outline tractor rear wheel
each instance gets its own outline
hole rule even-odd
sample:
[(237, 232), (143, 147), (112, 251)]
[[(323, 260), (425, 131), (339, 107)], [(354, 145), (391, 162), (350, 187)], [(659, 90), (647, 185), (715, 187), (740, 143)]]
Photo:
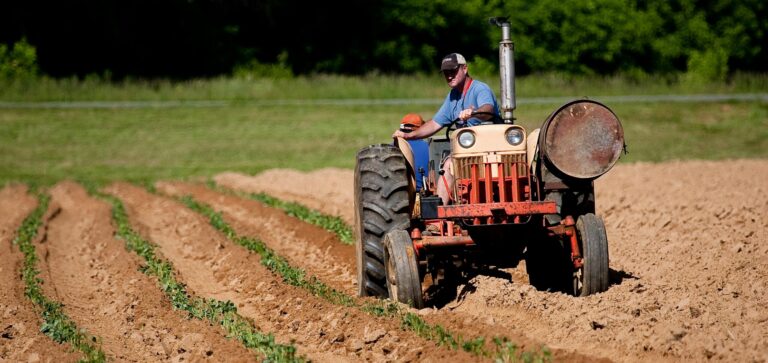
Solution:
[(357, 155), (355, 174), (355, 215), (356, 253), (358, 289), (359, 296), (374, 296), (384, 298), (389, 296), (386, 284), (386, 273), (384, 263), (384, 252), (383, 237), (391, 230), (406, 230), (410, 225), (408, 178), (405, 158), (399, 149), (392, 145), (371, 145), (360, 150)]
[(591, 213), (582, 215), (578, 219), (576, 225), (583, 262), (583, 267), (574, 270), (573, 283), (573, 291), (575, 296), (586, 296), (605, 291), (609, 288), (609, 265), (608, 244), (606, 232), (604, 224), (601, 218)]
[(387, 280), (387, 288), (391, 299), (411, 306), (415, 308), (420, 309), (424, 307), (420, 274), (419, 273), (418, 264), (412, 241), (408, 233), (403, 230), (393, 230), (386, 234), (384, 241), (385, 253), (384, 257)]

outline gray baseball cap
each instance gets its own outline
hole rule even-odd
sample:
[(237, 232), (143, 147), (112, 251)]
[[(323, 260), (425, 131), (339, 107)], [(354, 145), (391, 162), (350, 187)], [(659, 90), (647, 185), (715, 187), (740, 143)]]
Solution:
[(447, 55), (442, 59), (441, 66), (441, 71), (451, 70), (455, 70), (461, 65), (467, 64), (465, 58), (461, 54), (457, 53), (452, 53)]

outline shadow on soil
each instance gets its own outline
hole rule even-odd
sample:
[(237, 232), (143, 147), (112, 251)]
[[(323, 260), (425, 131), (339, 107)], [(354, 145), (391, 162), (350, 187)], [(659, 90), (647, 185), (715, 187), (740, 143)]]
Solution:
[[(440, 309), (461, 303), (468, 295), (477, 291), (477, 286), (470, 281), (477, 276), (488, 276), (506, 280), (513, 284), (511, 273), (495, 268), (480, 268), (468, 271), (463, 274), (454, 274), (453, 278), (444, 278), (441, 284), (435, 285), (430, 285), (425, 292), (425, 302), (427, 307), (432, 307)], [(626, 271), (620, 270), (609, 269), (609, 289), (614, 286), (622, 284), (626, 280), (638, 280), (638, 277)], [(569, 291), (555, 290), (539, 290), (554, 293), (563, 293), (572, 295)]]

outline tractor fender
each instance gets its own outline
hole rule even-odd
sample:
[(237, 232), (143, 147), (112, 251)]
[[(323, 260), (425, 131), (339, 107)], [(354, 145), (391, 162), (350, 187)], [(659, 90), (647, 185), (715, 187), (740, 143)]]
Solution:
[(404, 138), (398, 137), (394, 139), (394, 143), (400, 150), (407, 162), (408, 188), (409, 203), (410, 207), (409, 209), (412, 213), (415, 204), (416, 188), (416, 183), (415, 160), (411, 146)]
[(529, 166), (532, 166), (536, 155), (538, 143), (539, 138), (540, 128), (537, 128), (530, 133), (527, 138), (527, 147), (526, 151), (527, 155), (527, 161)]

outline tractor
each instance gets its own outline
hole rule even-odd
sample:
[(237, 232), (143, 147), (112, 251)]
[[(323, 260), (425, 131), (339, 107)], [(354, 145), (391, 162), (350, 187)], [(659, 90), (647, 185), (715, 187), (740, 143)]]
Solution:
[[(451, 124), (443, 135), (433, 135), (429, 140), (428, 172), (414, 170), (414, 156), (407, 142), (398, 138), (391, 144), (379, 144), (362, 148), (356, 155), (355, 182), (355, 227), (358, 292), (360, 296), (388, 298), (418, 308), (424, 308), (426, 291), (434, 287), (454, 283), (465, 271), (482, 266), (497, 268), (515, 267), (524, 259), (530, 283), (539, 290), (564, 292), (577, 296), (585, 296), (606, 291), (609, 286), (608, 240), (603, 220), (595, 214), (594, 180), (609, 171), (626, 149), (622, 126), (617, 116), (605, 105), (589, 99), (576, 99), (558, 108), (536, 129), (529, 133), (514, 121), (515, 100), (514, 45), (510, 38), (510, 24), (506, 18), (491, 18), (491, 23), (501, 28), (502, 35), (499, 47), (501, 91), (499, 116), (478, 126), (456, 128)], [(450, 186), (451, 200), (446, 206), (436, 194), (437, 183), (442, 182), (442, 161), (450, 154), (455, 182)], [(425, 175), (421, 191), (415, 188), (415, 175)]]

